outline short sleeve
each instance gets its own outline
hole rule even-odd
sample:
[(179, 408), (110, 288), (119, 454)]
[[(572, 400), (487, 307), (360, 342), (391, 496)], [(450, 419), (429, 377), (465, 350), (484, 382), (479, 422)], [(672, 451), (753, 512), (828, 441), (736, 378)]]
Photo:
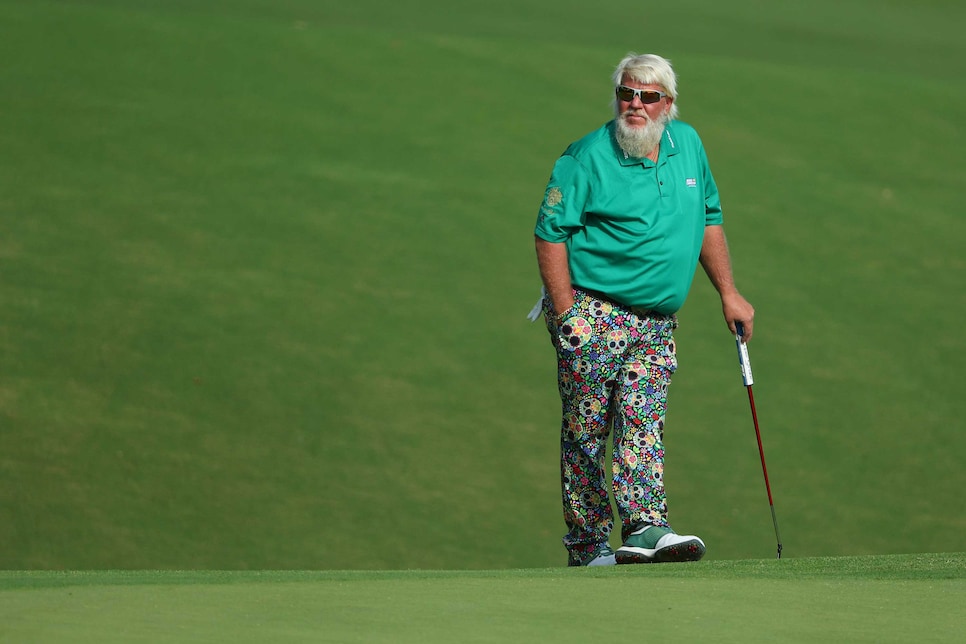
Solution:
[(705, 225), (708, 226), (722, 224), (723, 220), (719, 193), (705, 152), (703, 146), (701, 148), (701, 160), (703, 167), (705, 194)]
[(589, 192), (588, 175), (578, 161), (566, 153), (558, 159), (554, 166), (537, 218), (535, 235), (547, 241), (556, 243), (565, 241), (577, 230), (584, 226), (585, 218), (585, 207)]

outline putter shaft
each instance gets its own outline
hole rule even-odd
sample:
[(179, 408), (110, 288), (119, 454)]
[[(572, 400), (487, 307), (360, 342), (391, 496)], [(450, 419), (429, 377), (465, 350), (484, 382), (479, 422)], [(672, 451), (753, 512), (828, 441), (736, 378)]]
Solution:
[(742, 340), (744, 333), (743, 325), (738, 321), (736, 325), (737, 331), (736, 340), (742, 374), (743, 382), (747, 389), (760, 457), (765, 484), (777, 542), (777, 558), (781, 558), (782, 548), (783, 548), (766, 465), (753, 392), (753, 378), (747, 346)]

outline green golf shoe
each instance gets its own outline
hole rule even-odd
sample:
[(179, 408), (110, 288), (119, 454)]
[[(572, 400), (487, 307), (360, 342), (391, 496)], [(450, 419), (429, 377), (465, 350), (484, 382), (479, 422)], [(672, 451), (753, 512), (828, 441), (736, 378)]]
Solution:
[(698, 537), (691, 535), (678, 535), (669, 528), (647, 525), (639, 528), (631, 533), (616, 553), (616, 564), (627, 564), (697, 561), (702, 558), (706, 551), (705, 543)]

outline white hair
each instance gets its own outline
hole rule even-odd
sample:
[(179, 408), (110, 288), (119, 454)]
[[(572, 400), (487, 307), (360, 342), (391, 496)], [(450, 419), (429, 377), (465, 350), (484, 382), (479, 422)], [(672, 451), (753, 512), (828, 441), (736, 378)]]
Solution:
[(622, 59), (615, 70), (612, 79), (615, 87), (620, 85), (625, 74), (638, 83), (659, 85), (673, 100), (668, 116), (672, 120), (677, 118), (678, 113), (677, 94), (677, 79), (670, 61), (660, 56), (653, 54), (643, 54), (639, 55), (631, 52)]

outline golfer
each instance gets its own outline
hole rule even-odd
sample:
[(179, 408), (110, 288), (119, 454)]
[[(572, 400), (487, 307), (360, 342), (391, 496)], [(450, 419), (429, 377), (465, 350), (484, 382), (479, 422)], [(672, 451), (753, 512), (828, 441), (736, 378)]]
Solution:
[[(677, 80), (669, 61), (657, 55), (629, 55), (620, 62), (613, 76), (616, 118), (570, 145), (554, 165), (535, 227), (536, 251), (544, 292), (541, 305), (557, 356), (559, 392), (562, 400), (561, 465), (563, 511), (568, 531), (563, 540), (572, 566), (699, 560), (705, 553), (705, 543), (696, 536), (676, 534), (669, 524), (665, 489), (663, 434), (669, 383), (677, 365), (673, 331), (699, 262), (720, 295), (725, 321), (733, 334), (741, 321), (746, 341), (752, 337), (754, 309), (736, 289), (723, 227), (719, 196), (701, 140), (693, 128), (677, 119)], [(611, 427), (613, 431), (612, 489), (620, 520), (623, 545), (614, 553), (608, 542), (614, 524), (605, 475), (605, 453)]]

